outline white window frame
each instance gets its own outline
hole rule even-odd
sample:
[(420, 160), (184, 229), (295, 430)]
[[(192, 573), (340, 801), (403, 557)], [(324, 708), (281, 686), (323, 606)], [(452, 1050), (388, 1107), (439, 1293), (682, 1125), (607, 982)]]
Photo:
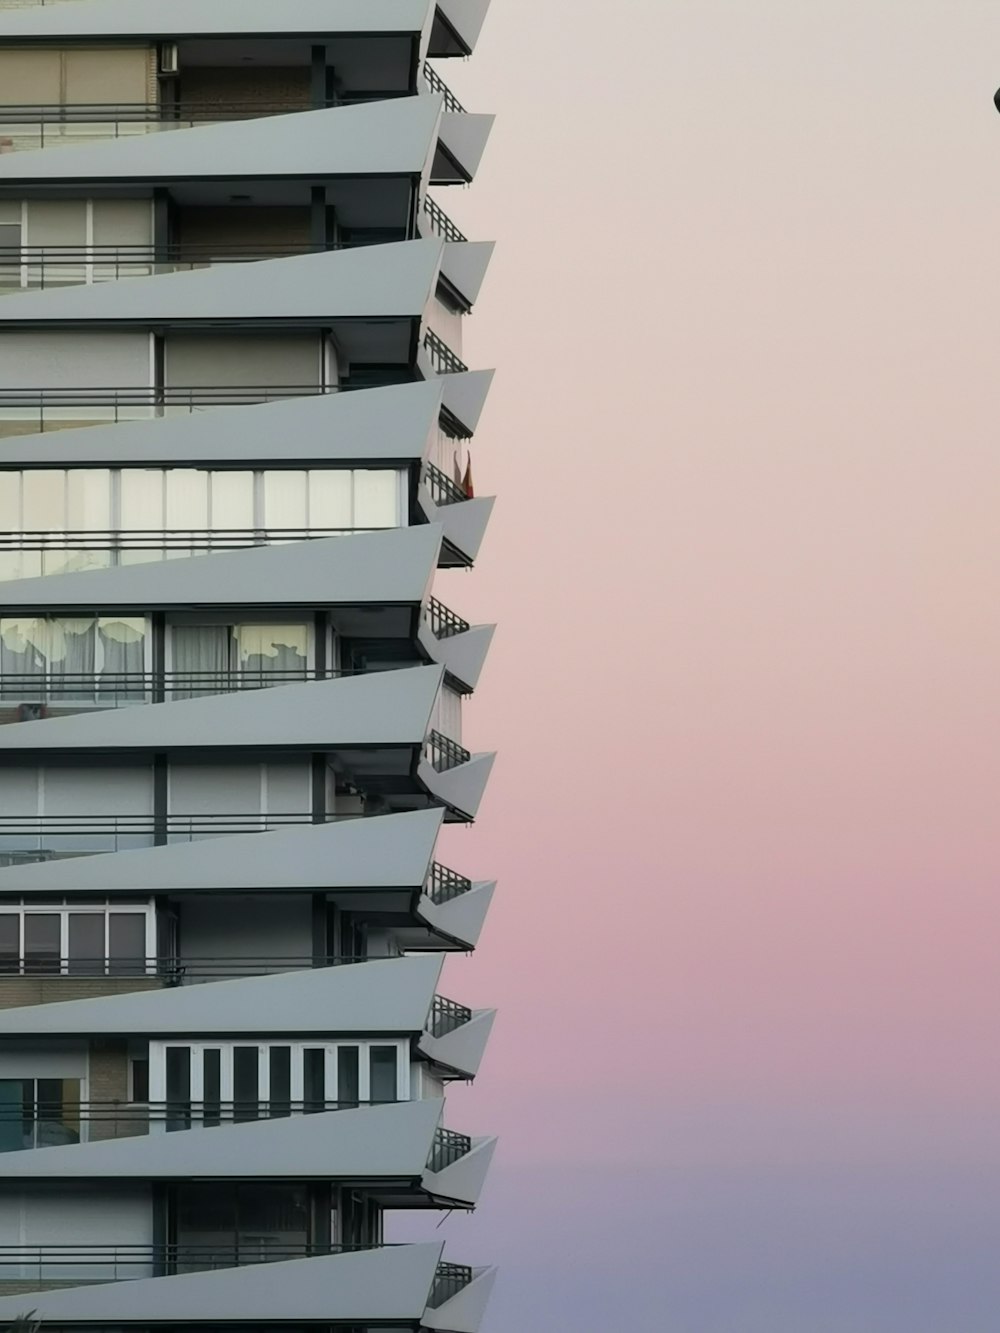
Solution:
[[(147, 974), (156, 967), (156, 915), (154, 899), (142, 904), (118, 903), (110, 899), (103, 903), (82, 902), (77, 903), (64, 899), (61, 904), (37, 904), (30, 901), (15, 903), (0, 903), (0, 915), (17, 915), (19, 919), (19, 965), (23, 972), (25, 965), (25, 914), (60, 916), (60, 975), (92, 975), (96, 977), (112, 975), (108, 970), (110, 960), (110, 917), (111, 913), (140, 915), (145, 918), (145, 957)], [(70, 968), (69, 947), (69, 916), (71, 914), (104, 915), (104, 972), (91, 974), (73, 973)]]
[[(233, 1053), (236, 1047), (255, 1047), (258, 1052), (258, 1096), (263, 1111), (270, 1101), (270, 1052), (273, 1047), (291, 1048), (290, 1100), (294, 1103), (304, 1101), (304, 1067), (306, 1050), (322, 1049), (325, 1053), (325, 1085), (328, 1092), (337, 1087), (339, 1051), (345, 1048), (356, 1048), (359, 1053), (359, 1101), (365, 1104), (370, 1098), (370, 1052), (373, 1047), (394, 1047), (397, 1054), (397, 1101), (409, 1101), (411, 1094), (409, 1042), (398, 1038), (331, 1041), (286, 1040), (249, 1037), (245, 1040), (149, 1041), (149, 1090), (151, 1102), (166, 1102), (166, 1054), (169, 1049), (185, 1049), (191, 1052), (191, 1101), (195, 1104), (204, 1100), (204, 1051), (221, 1050), (220, 1100), (224, 1103), (233, 1101)], [(336, 1101), (329, 1094), (325, 1100)]]

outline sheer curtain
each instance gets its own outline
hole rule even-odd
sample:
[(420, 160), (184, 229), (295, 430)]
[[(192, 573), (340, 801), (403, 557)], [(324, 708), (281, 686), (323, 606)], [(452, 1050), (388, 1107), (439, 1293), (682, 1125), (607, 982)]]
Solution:
[[(189, 698), (216, 693), (229, 687), (230, 681), (232, 632), (228, 625), (189, 626), (179, 625), (173, 627), (171, 638), (172, 652), (172, 671), (179, 675), (172, 689), (173, 698)], [(194, 673), (195, 679), (184, 679), (190, 673)]]
[(143, 674), (145, 670), (145, 645), (146, 623), (143, 618), (101, 618), (98, 622), (98, 633), (102, 659), (99, 688), (102, 693), (114, 693), (120, 698), (136, 699), (145, 697), (146, 691)]
[(47, 656), (52, 695), (54, 699), (91, 699), (95, 698), (96, 638), (97, 621), (95, 617), (53, 618), (47, 622), (48, 635)]
[(237, 625), (233, 631), (237, 643), (239, 668), (245, 684), (289, 683), (297, 679), (305, 679), (308, 662), (308, 627), (304, 625)]

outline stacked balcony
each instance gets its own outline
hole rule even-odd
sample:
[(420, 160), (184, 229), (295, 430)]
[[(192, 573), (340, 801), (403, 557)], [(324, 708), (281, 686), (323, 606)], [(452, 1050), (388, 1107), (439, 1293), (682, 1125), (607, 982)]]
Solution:
[(391, 0), (376, 9), (347, 0), (291, 0), (278, 12), (253, 0), (130, 0), (0, 5), (0, 1106), (0, 1324), (31, 1308), (49, 1331), (425, 1329), (475, 1333), (494, 1277), (434, 1244), (394, 1243), (398, 1211), (476, 1208), (495, 1144), (453, 1122), (444, 1095), (477, 1075), (494, 1017), (452, 995), (445, 959), (476, 949), (495, 887), (454, 865), (439, 844), (443, 827), (476, 819), (494, 758), (463, 737), (463, 702), (477, 687), (493, 634), (453, 607), (449, 571), (475, 565), (494, 503), (473, 493), (470, 457), (492, 373), (468, 368), (461, 335), (486, 274), (493, 246), (467, 237), (448, 219), (440, 193), (475, 178), (493, 120), (459, 104), (437, 64), (473, 53), (489, 0)]

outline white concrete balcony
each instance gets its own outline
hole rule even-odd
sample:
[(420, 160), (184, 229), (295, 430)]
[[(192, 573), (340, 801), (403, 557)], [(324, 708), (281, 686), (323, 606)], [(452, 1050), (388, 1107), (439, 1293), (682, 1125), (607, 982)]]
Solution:
[[(77, 1277), (69, 1291), (44, 1290), (43, 1270), (67, 1261), (49, 1246), (13, 1257), (13, 1263), (25, 1263), (31, 1275), (19, 1291), (31, 1290), (36, 1317), (54, 1324), (73, 1323), (147, 1326), (150, 1322), (181, 1325), (192, 1329), (214, 1322), (223, 1311), (227, 1321), (284, 1328), (299, 1323), (371, 1324), (464, 1333), (477, 1333), (494, 1280), (494, 1270), (442, 1262), (442, 1244), (367, 1247), (331, 1255), (129, 1281)], [(140, 1266), (167, 1261), (171, 1256), (146, 1246), (144, 1253), (129, 1255), (129, 1247), (118, 1247), (118, 1253), (95, 1256), (98, 1263), (121, 1265), (118, 1277), (143, 1271)], [(24, 1296), (0, 1296), (0, 1318), (14, 1319), (24, 1308)], [(76, 1246), (76, 1262), (93, 1264), (96, 1259)]]

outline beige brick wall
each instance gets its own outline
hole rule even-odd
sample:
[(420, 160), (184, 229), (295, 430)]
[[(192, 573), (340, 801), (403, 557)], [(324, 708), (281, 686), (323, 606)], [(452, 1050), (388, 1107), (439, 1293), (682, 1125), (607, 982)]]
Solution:
[(163, 984), (157, 977), (0, 977), (0, 1010), (40, 1004), (160, 989)]
[(260, 246), (268, 249), (308, 245), (310, 238), (309, 210), (303, 207), (272, 207), (234, 206), (214, 208), (188, 208), (180, 211), (177, 220), (178, 240), (182, 256), (186, 248), (212, 251), (213, 247), (244, 246)]
[(286, 102), (305, 109), (310, 105), (311, 74), (309, 68), (275, 67), (190, 68), (181, 72), (179, 101), (182, 107), (189, 106), (243, 103), (265, 106), (275, 104), (283, 107)]

